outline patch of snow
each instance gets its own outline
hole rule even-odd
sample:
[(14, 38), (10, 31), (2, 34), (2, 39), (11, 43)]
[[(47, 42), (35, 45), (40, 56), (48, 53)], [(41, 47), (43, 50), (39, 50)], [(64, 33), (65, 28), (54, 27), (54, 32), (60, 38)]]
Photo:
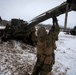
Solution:
[[(33, 68), (36, 60), (36, 55), (33, 53), (35, 52), (34, 49), (35, 51), (34, 47), (33, 47), (29, 45), (24, 44), (20, 42), (15, 41), (11, 40), (13, 41), (9, 41), (5, 43), (1, 44), (0, 45), (0, 75), (24, 75), (25, 74), (26, 75), (26, 73), (32, 73)], [(25, 46), (23, 50), (22, 47), (24, 46)]]
[(46, 13), (44, 13), (42, 14), (38, 16), (37, 16), (27, 23), (29, 23), (29, 24), (35, 21), (38, 21), (36, 20), (46, 15)]
[(0, 26), (0, 29), (5, 29), (5, 26)]
[[(76, 64), (76, 36), (68, 35), (63, 32), (60, 32), (60, 34), (59, 34), (59, 40), (56, 43), (57, 44), (57, 48), (55, 52), (55, 60), (56, 61), (54, 67), (53, 68), (54, 75), (76, 75), (76, 71), (75, 70), (76, 69), (76, 65), (75, 64)], [(59, 65), (58, 71), (60, 69), (60, 73), (56, 74), (57, 72), (55, 72), (55, 70), (57, 67), (56, 66), (58, 66), (57, 63), (59, 62), (60, 64), (62, 64), (62, 66), (61, 65)], [(62, 72), (62, 69), (65, 70), (65, 72)], [(65, 66), (63, 67), (63, 66)], [(61, 66), (61, 67), (60, 66)], [(64, 68), (65, 67), (65, 68)]]

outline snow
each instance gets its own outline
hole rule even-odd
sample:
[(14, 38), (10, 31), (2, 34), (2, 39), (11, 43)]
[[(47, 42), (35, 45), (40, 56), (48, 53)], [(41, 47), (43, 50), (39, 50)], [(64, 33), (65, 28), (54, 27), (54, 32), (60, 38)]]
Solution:
[(36, 56), (34, 47), (33, 47), (29, 45), (24, 44), (21, 42), (15, 41), (11, 40), (13, 41), (9, 41), (5, 43), (1, 44), (0, 45), (0, 75), (24, 75), (25, 74), (26, 75), (27, 73), (31, 73), (31, 71), (32, 71), (36, 60)]
[[(57, 48), (55, 52), (55, 66), (54, 64), (53, 69), (54, 75), (76, 75), (76, 70), (75, 72), (76, 67), (75, 63), (76, 65), (76, 49), (75, 51), (76, 47), (76, 36), (68, 35), (62, 32), (60, 32), (59, 36), (59, 40), (56, 42)], [(56, 72), (57, 70), (58, 72), (59, 73)], [(58, 67), (57, 69), (55, 68)], [(56, 70), (56, 71), (55, 72), (55, 70)]]
[[(5, 42), (7, 43), (0, 44), (0, 75), (31, 75), (32, 71), (36, 61), (36, 48), (31, 46), (18, 41), (10, 40), (12, 41)], [(51, 74), (54, 75), (76, 75), (76, 52), (75, 48), (76, 50), (76, 36), (69, 35), (63, 32), (60, 32), (59, 36), (59, 40), (57, 42), (56, 40), (57, 49), (55, 51), (55, 63), (52, 69), (52, 70)]]
[(27, 23), (29, 23), (29, 24), (35, 21), (37, 21), (37, 19), (42, 17), (46, 15), (46, 13), (44, 13), (42, 14), (38, 16), (37, 16)]
[(5, 29), (5, 26), (0, 26), (0, 29)]

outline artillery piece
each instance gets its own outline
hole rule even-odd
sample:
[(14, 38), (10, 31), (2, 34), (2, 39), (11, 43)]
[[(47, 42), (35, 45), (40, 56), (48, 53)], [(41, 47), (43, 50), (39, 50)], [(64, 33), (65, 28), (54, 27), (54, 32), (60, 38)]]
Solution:
[[(35, 30), (34, 26), (41, 22), (42, 22), (50, 18), (53, 18), (55, 15), (56, 17), (62, 14), (66, 13), (66, 9), (67, 3), (68, 5), (68, 11), (67, 12), (74, 11), (76, 11), (76, 0), (67, 0), (67, 1), (54, 8), (47, 11), (39, 15), (34, 18), (28, 23), (29, 22), (24, 22), (23, 20), (13, 19), (12, 18), (11, 25), (12, 26), (6, 26), (4, 34), (2, 38), (2, 41), (6, 41), (10, 39), (17, 39), (21, 40), (25, 42), (28, 42), (29, 39), (32, 45), (35, 41), (36, 43), (36, 39), (33, 38), (35, 37), (36, 38), (35, 34)], [(17, 24), (14, 23), (16, 20)]]
[[(25, 28), (26, 28), (28, 23), (25, 21), (22, 20), (22, 19), (15, 19), (15, 18), (11, 20), (11, 24), (10, 25), (9, 24), (6, 25), (6, 28), (4, 29), (4, 32), (2, 38), (1, 38), (1, 43), (3, 40), (5, 43), (6, 41), (11, 40), (11, 39), (20, 40), (22, 41), (29, 44), (34, 45), (36, 44), (36, 35), (35, 35), (35, 31), (36, 31), (34, 27), (33, 27), (30, 29), (30, 32), (28, 32), (26, 33), (26, 29)], [(33, 39), (34, 38), (34, 40)], [(20, 32), (19, 31), (20, 31)], [(19, 32), (19, 33), (18, 33)]]

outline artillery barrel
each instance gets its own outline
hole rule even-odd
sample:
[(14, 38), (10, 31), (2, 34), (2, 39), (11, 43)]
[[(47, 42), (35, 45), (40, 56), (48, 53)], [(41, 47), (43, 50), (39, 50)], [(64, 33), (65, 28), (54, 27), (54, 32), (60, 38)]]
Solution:
[[(26, 33), (30, 31), (30, 29), (39, 23), (44, 21), (55, 16), (57, 17), (58, 16), (62, 14), (66, 13), (66, 8), (67, 2), (64, 2), (58, 6), (56, 6), (56, 7), (45, 12), (37, 16), (30, 21), (27, 25), (27, 28), (26, 26), (24, 27), (25, 31), (23, 31), (23, 29), (20, 30), (16, 33), (25, 32), (23, 33), (27, 32)], [(76, 10), (76, 3), (70, 3), (68, 7), (68, 12), (73, 11), (71, 10)], [(71, 7), (72, 5), (72, 9)]]
[[(36, 17), (29, 22), (31, 23), (28, 23), (27, 29), (29, 29), (39, 23), (46, 20), (55, 16), (58, 16), (65, 13), (66, 11), (66, 6), (67, 2), (65, 2), (56, 7), (41, 14)], [(70, 5), (69, 3), (68, 12), (74, 10), (69, 8), (74, 4), (71, 3)], [(76, 5), (76, 4), (75, 3), (75, 5)]]

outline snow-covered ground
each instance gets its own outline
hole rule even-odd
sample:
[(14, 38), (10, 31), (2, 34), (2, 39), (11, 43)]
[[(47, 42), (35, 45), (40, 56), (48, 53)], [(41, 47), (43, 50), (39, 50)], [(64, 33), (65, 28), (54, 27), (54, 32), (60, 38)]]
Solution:
[[(32, 71), (36, 61), (36, 48), (32, 47), (32, 46), (21, 43), (22, 42), (15, 41), (11, 40), (13, 41), (9, 41), (5, 43), (1, 44), (0, 45), (0, 75), (30, 75)], [(51, 73), (53, 74), (51, 75), (76, 75), (76, 69), (75, 71), (76, 67), (76, 49), (75, 51), (76, 47), (76, 36), (68, 35), (63, 32), (60, 32), (59, 36), (59, 40), (56, 42), (57, 48), (55, 51), (55, 65), (54, 63), (53, 69)]]
[(68, 35), (62, 32), (60, 32), (59, 36), (59, 40), (56, 42), (57, 48), (55, 52), (55, 65), (53, 67), (53, 71), (52, 71), (54, 75), (76, 75), (76, 36)]
[(29, 45), (27, 45), (17, 41), (12, 41), (14, 40), (10, 41), (9, 41), (5, 43), (1, 44), (0, 45), (0, 75), (30, 75), (31, 72), (34, 66), (36, 59), (36, 57), (35, 48)]

